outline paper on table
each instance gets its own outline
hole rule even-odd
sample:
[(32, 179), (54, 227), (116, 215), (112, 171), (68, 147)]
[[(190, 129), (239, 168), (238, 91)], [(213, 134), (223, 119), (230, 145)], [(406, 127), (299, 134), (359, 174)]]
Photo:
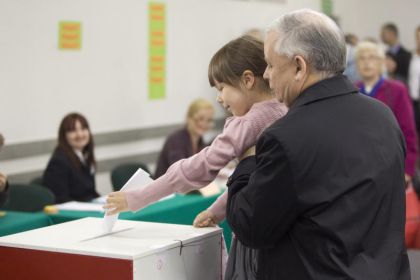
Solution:
[[(140, 167), (135, 173), (126, 183), (121, 189), (121, 191), (124, 191), (129, 190), (135, 188), (140, 188), (145, 186), (153, 181), (153, 179), (151, 179), (149, 174), (142, 169)], [(103, 228), (105, 232), (111, 232), (113, 227), (115, 224), (118, 218), (118, 214), (112, 215), (106, 215), (106, 213), (105, 213), (103, 221)]]
[(107, 195), (103, 195), (103, 196), (98, 197), (91, 200), (90, 202), (93, 203), (98, 204), (102, 204), (102, 205), (106, 203)]
[(101, 204), (96, 204), (88, 202), (69, 201), (69, 202), (54, 205), (58, 210), (62, 210), (79, 211), (89, 211), (104, 212), (104, 210)]

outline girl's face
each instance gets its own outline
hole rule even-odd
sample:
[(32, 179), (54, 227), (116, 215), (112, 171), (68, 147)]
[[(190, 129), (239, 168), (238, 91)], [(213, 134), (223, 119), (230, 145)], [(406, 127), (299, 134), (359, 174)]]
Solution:
[(202, 136), (212, 128), (214, 121), (213, 116), (214, 118), (214, 110), (210, 108), (203, 108), (198, 111), (190, 118), (188, 120), (188, 126), (190, 131), (196, 135), (201, 136)]
[(84, 147), (88, 144), (90, 140), (90, 136), (89, 131), (87, 128), (83, 128), (82, 124), (77, 120), (75, 124), (75, 129), (66, 133), (66, 139), (68, 143), (73, 149), (82, 151)]
[(220, 83), (216, 81), (215, 86), (218, 90), (218, 94), (216, 99), (218, 103), (219, 103), (228, 111), (234, 116), (242, 116), (246, 114), (250, 109), (252, 105), (252, 102), (248, 94), (247, 94), (240, 89), (230, 85), (224, 83)]

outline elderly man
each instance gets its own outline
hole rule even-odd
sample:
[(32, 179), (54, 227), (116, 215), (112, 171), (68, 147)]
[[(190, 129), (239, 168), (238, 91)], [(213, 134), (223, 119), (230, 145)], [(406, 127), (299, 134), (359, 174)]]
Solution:
[[(8, 187), (7, 178), (4, 174), (0, 173), (0, 207), (4, 204), (7, 199), (8, 195)], [(0, 151), (4, 143), (4, 138), (2, 134), (0, 134)]]
[(323, 14), (309, 10), (300, 10), (285, 15), (276, 20), (269, 29), (265, 42), (265, 53), (268, 66), (265, 75), (279, 100), (284, 102), (291, 108), (287, 115), (276, 122), (263, 133), (256, 147), (256, 156), (244, 157), (230, 179), (227, 212), (228, 221), (238, 240), (244, 245), (258, 250), (256, 279), (370, 279), (410, 279), (409, 266), (404, 240), (405, 209), (404, 166), (405, 149), (403, 136), (391, 111), (382, 103), (360, 94), (342, 73), (345, 67), (346, 47), (342, 33), (334, 22)]

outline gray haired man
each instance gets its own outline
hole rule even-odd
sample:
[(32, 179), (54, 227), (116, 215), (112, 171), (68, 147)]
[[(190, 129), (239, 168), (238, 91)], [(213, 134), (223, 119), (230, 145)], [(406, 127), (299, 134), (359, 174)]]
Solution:
[(410, 279), (409, 265), (404, 241), (405, 211), (404, 165), (405, 149), (404, 139), (392, 112), (380, 102), (360, 94), (342, 73), (345, 67), (346, 49), (343, 35), (335, 23), (325, 15), (311, 10), (300, 10), (285, 15), (276, 20), (268, 30), (265, 42), (265, 54), (268, 66), (264, 75), (279, 100), (285, 102), (290, 109), (287, 115), (276, 122), (263, 133), (256, 146), (256, 155), (243, 158), (230, 179), (227, 212), (227, 219), (238, 240), (245, 246), (258, 250), (256, 279), (322, 279), (393, 280)]

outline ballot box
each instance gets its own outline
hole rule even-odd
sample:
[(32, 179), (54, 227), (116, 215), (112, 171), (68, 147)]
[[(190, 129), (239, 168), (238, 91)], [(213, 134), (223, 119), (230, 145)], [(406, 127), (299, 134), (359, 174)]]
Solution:
[(195, 228), (191, 226), (122, 220), (118, 221), (111, 233), (104, 233), (101, 218), (85, 218), (79, 220), (37, 229), (0, 238), (0, 279), (4, 280), (13, 279), (78, 279), (109, 279), (118, 280), (122, 279), (179, 280), (210, 280), (221, 279), (222, 269), (222, 228)]

